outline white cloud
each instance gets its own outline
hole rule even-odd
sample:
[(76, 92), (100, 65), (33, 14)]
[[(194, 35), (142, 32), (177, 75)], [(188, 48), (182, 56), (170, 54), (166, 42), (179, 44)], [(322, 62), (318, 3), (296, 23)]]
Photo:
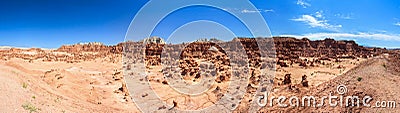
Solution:
[(400, 26), (400, 22), (398, 22), (393, 25)]
[(308, 3), (304, 0), (298, 0), (296, 4), (302, 6), (304, 8), (310, 7), (311, 5), (312, 4)]
[(275, 11), (271, 9), (267, 9), (265, 10), (261, 9), (253, 10), (244, 9), (240, 11), (242, 12), (240, 13), (255, 13), (268, 12), (273, 12)]
[(343, 19), (349, 20), (350, 19), (355, 19), (353, 17), (353, 13), (349, 13), (351, 14), (335, 14), (336, 17)]
[(243, 13), (263, 13), (274, 12), (274, 10), (272, 9), (246, 9), (232, 8), (223, 8), (221, 9), (228, 12)]
[(274, 12), (274, 10), (272, 9), (268, 9), (264, 10), (264, 12)]
[(261, 11), (259, 10), (251, 10), (245, 9), (240, 12), (242, 13), (259, 13)]
[(318, 40), (328, 38), (360, 38), (378, 40), (395, 41), (400, 41), (400, 34), (392, 34), (374, 33), (369, 33), (362, 32), (358, 33), (314, 33), (302, 35), (279, 35), (281, 36), (294, 37), (298, 38), (302, 38), (306, 37), (313, 40)]
[[(307, 24), (312, 27), (318, 27), (331, 30), (337, 30), (337, 28), (341, 28), (343, 26), (341, 25), (332, 25), (328, 23), (327, 24), (327, 20), (320, 20), (316, 18), (311, 15), (303, 15), (299, 18), (291, 19), (292, 21), (296, 21), (303, 22)], [(323, 17), (322, 14), (320, 15), (316, 15), (318, 16)]]
[(323, 18), (323, 14), (322, 16), (323, 12), (324, 11), (317, 11), (315, 15), (317, 18)]

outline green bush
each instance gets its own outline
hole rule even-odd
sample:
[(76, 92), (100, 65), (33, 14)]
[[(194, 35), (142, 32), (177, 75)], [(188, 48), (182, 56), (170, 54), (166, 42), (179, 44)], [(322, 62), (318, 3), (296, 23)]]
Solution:
[(33, 105), (30, 103), (26, 103), (21, 106), (22, 107), (26, 110), (27, 110), (31, 113), (33, 112), (37, 112), (38, 109)]
[(24, 82), (22, 85), (22, 87), (26, 89), (28, 86), (28, 84)]

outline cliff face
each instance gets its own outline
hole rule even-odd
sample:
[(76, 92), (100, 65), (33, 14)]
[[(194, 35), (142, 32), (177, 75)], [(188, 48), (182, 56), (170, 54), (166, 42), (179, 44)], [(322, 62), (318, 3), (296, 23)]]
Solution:
[[(378, 55), (387, 52), (388, 50), (377, 48), (368, 48), (360, 46), (355, 41), (338, 41), (331, 39), (320, 40), (312, 41), (305, 38), (303, 39), (299, 39), (287, 37), (274, 37), (274, 48), (271, 43), (265, 42), (271, 45), (257, 45), (257, 41), (273, 41), (268, 39), (256, 40), (253, 38), (237, 38), (228, 42), (218, 42), (224, 44), (231, 49), (237, 48), (232, 46), (232, 42), (238, 41), (241, 43), (245, 50), (252, 65), (259, 65), (257, 63), (261, 55), (274, 55), (270, 53), (261, 53), (264, 51), (259, 51), (258, 48), (269, 49), (275, 49), (278, 60), (295, 60), (300, 58), (298, 57), (314, 57), (326, 59), (329, 58), (350, 58), (363, 57), (365, 58)], [(11, 58), (38, 59), (42, 58), (45, 61), (51, 61), (92, 60), (98, 58), (103, 58), (112, 55), (121, 55), (123, 52), (123, 47), (126, 46), (136, 45), (141, 48), (143, 43), (137, 42), (125, 42), (110, 46), (99, 43), (92, 43), (68, 45), (64, 45), (55, 50), (43, 50), (35, 48), (36, 49), (18, 49), (14, 48), (6, 50), (0, 50), (0, 58), (7, 59)], [(160, 65), (160, 57), (164, 44), (149, 43), (145, 46), (146, 50), (146, 60), (150, 61), (150, 65)], [(209, 45), (206, 45), (205, 48), (199, 48), (200, 46), (194, 48), (184, 49), (187, 50), (193, 51), (197, 50), (201, 51), (206, 50)], [(185, 46), (181, 44), (172, 45), (183, 49)], [(187, 51), (184, 54), (192, 53)]]
[[(360, 46), (354, 41), (347, 41), (345, 40), (337, 41), (333, 39), (318, 40), (312, 41), (306, 38), (300, 39), (293, 38), (289, 37), (275, 37), (273, 41), (275, 46), (276, 54), (280, 60), (284, 60), (293, 59), (301, 57), (321, 57), (336, 58), (349, 57), (347, 58), (363, 57), (365, 58), (378, 55), (388, 51), (380, 48), (369, 48)], [(107, 46), (102, 44), (96, 43), (90, 43), (86, 44), (64, 45), (55, 51), (62, 52), (74, 53), (87, 52), (99, 52), (103, 54), (121, 54), (123, 51), (123, 46), (128, 43), (121, 43), (117, 45), (111, 46)], [(258, 51), (258, 48), (265, 48), (265, 46), (259, 46), (254, 38), (239, 38), (235, 41), (240, 41), (247, 53), (249, 58), (258, 57), (262, 54)], [(164, 44), (146, 44), (146, 52), (145, 52), (147, 56), (154, 56), (161, 55)], [(199, 49), (201, 50), (206, 48), (192, 48), (195, 49)], [(140, 43), (133, 43), (136, 44), (142, 44)], [(178, 46), (183, 46), (181, 45), (175, 45)], [(225, 43), (230, 43), (229, 41)]]
[(387, 51), (388, 50), (377, 48), (368, 48), (360, 46), (355, 42), (353, 41), (338, 41), (331, 39), (330, 39), (311, 41), (305, 38), (303, 39), (298, 39), (286, 37), (281, 37), (277, 38), (274, 38), (275, 45), (279, 59), (285, 60), (293, 58), (304, 57), (326, 57), (331, 58), (350, 57), (348, 58), (362, 57), (366, 58), (374, 55), (375, 56), (383, 53)]
[(84, 52), (98, 52), (105, 53), (116, 54), (120, 54), (122, 51), (122, 44), (120, 44), (113, 46), (108, 46), (104, 45), (101, 43), (89, 43), (85, 44), (80, 44), (68, 45), (64, 45), (57, 49), (56, 51), (61, 52), (75, 53)]
[(44, 50), (37, 48), (25, 49), (13, 48), (5, 50), (0, 50), (0, 59), (4, 60), (8, 60), (12, 58), (20, 58), (31, 61), (36, 60), (47, 61), (51, 62), (52, 61), (64, 61), (70, 63), (93, 60), (100, 58), (106, 59), (107, 61), (114, 62), (118, 61), (121, 53), (122, 53), (123, 44), (120, 44), (112, 46), (107, 46), (100, 43), (88, 43), (86, 44), (63, 45), (59, 48), (55, 50)]

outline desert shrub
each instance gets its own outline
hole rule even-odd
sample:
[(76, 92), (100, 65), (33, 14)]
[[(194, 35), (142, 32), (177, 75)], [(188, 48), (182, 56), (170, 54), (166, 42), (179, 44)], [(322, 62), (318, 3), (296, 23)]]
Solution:
[(24, 82), (22, 85), (22, 87), (26, 89), (28, 86), (28, 84)]
[(37, 112), (38, 109), (33, 105), (30, 103), (26, 103), (21, 106), (22, 107), (26, 110), (27, 110), (31, 113), (33, 112)]

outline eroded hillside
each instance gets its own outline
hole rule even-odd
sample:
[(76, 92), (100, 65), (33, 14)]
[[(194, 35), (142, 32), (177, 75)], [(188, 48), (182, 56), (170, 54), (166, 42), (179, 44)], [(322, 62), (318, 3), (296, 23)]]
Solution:
[[(144, 63), (150, 78), (148, 79), (167, 104), (171, 106), (158, 106), (162, 109), (167, 110), (172, 106), (178, 109), (198, 109), (207, 107), (218, 101), (228, 90), (227, 88), (231, 78), (238, 76), (248, 78), (249, 83), (241, 85), (238, 89), (245, 92), (244, 97), (234, 99), (241, 100), (237, 107), (236, 111), (248, 111), (250, 102), (254, 102), (254, 92), (264, 87), (257, 86), (261, 82), (260, 75), (269, 73), (263, 71), (267, 68), (271, 70), (274, 78), (267, 78), (272, 81), (274, 86), (270, 88), (272, 95), (300, 95), (321, 93), (333, 90), (337, 82), (345, 81), (345, 84), (356, 89), (347, 94), (364, 94), (380, 96), (386, 96), (378, 91), (375, 86), (367, 85), (381, 81), (397, 81), (394, 75), (398, 74), (399, 60), (398, 51), (389, 50), (378, 48), (368, 48), (360, 46), (353, 41), (337, 41), (330, 39), (313, 41), (307, 39), (281, 38), (265, 39), (237, 38), (228, 42), (197, 42), (189, 44), (157, 44), (151, 43), (145, 44), (138, 42), (126, 42), (115, 45), (105, 45), (97, 43), (66, 45), (54, 50), (44, 50), (36, 48), (30, 49), (20, 49), (16, 48), (0, 50), (0, 65), (1, 77), (4, 84), (0, 85), (1, 91), (6, 92), (0, 95), (1, 99), (7, 102), (1, 109), (7, 112), (24, 112), (26, 107), (20, 107), (29, 104), (41, 112), (138, 112), (138, 110), (130, 97), (122, 74), (135, 70), (132, 64)], [(170, 82), (162, 77), (169, 74), (181, 75), (185, 81), (196, 84), (207, 76), (215, 77), (214, 82), (206, 96), (195, 97), (185, 96), (177, 98), (170, 95), (182, 95), (168, 89)], [(279, 108), (262, 108), (262, 110), (287, 111), (299, 110), (312, 111), (321, 109), (307, 108)], [(365, 109), (348, 109), (334, 108), (335, 112), (349, 110), (362, 111)], [(162, 64), (172, 64), (177, 67), (164, 68)], [(374, 78), (373, 74), (379, 74), (386, 77)], [(248, 66), (248, 68), (232, 68), (232, 67)], [(388, 82), (387, 86), (392, 87), (392, 83)], [(386, 54), (387, 58), (378, 58)], [(363, 77), (360, 83), (357, 77)], [(383, 72), (386, 68), (391, 71)], [(141, 96), (146, 97), (146, 93)], [(327, 111), (332, 109), (323, 109)]]

